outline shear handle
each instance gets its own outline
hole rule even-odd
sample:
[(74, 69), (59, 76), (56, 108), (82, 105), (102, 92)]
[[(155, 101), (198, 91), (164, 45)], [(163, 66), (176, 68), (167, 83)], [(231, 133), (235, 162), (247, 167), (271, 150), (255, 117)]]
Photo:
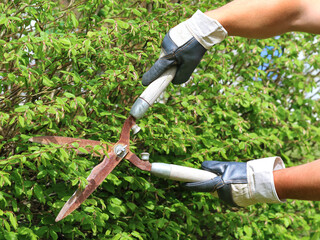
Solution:
[[(132, 115), (136, 120), (140, 119), (159, 97), (161, 94), (167, 87), (168, 86), (175, 76), (177, 68), (175, 65), (167, 70), (157, 79), (150, 84), (139, 97), (134, 103), (130, 111), (130, 115)], [(160, 57), (160, 58), (165, 55), (163, 50), (161, 50)]]
[(158, 177), (166, 178), (167, 179), (185, 182), (193, 182), (204, 181), (212, 179), (216, 177), (217, 177), (217, 175), (211, 172), (194, 168), (176, 165), (172, 164), (160, 163), (152, 163), (151, 169), (151, 173)]

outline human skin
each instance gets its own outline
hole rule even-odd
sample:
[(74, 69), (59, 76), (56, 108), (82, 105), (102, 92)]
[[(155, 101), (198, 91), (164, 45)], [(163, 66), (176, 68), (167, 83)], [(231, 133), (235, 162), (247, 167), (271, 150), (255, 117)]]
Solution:
[(298, 31), (310, 33), (320, 34), (320, 0), (235, 0), (215, 10), (205, 12), (206, 15), (219, 21), (219, 22), (227, 31), (229, 36), (237, 36), (249, 38), (266, 38), (282, 34), (291, 31)]
[(273, 173), (275, 186), (279, 199), (292, 199), (309, 200), (320, 201), (320, 159), (315, 161), (301, 165), (274, 171)]
[[(320, 0), (235, 0), (221, 7), (205, 13), (208, 16), (219, 21), (219, 22), (227, 31), (229, 36), (238, 36), (248, 38), (268, 38), (288, 32), (293, 31), (297, 31), (318, 34), (320, 34)], [(320, 159), (307, 164), (274, 171), (274, 182), (277, 193), (280, 199), (320, 200)]]

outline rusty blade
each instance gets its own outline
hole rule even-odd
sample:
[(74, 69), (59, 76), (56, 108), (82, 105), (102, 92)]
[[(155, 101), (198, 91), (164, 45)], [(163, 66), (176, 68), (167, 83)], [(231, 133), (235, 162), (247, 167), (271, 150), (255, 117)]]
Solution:
[[(30, 137), (29, 141), (41, 144), (48, 144), (52, 143), (65, 146), (71, 149), (75, 149), (78, 154), (85, 154), (77, 149), (81, 147), (85, 149), (89, 152), (92, 152), (94, 156), (99, 156), (104, 155), (113, 144), (103, 144), (99, 141), (83, 139), (67, 137), (53, 136), (41, 136), (37, 137)], [(94, 147), (98, 145), (102, 147), (102, 148), (93, 151)], [(75, 148), (72, 144), (72, 143), (78, 143), (79, 147)]]
[(118, 164), (121, 160), (122, 159), (117, 159), (117, 155), (112, 151), (112, 152), (108, 153), (109, 157), (106, 156), (102, 162), (95, 167), (93, 169), (87, 179), (88, 183), (88, 185), (82, 190), (77, 190), (65, 204), (59, 213), (55, 220), (57, 222), (61, 220), (67, 216), (81, 205), (81, 203), (85, 201), (88, 197), (103, 181), (108, 175)]
[(129, 160), (129, 161), (137, 167), (141, 169), (141, 170), (148, 171), (149, 171), (150, 173), (152, 164), (148, 161), (142, 160), (135, 155), (135, 154), (130, 151), (129, 151), (127, 155), (126, 154), (125, 159)]
[[(130, 139), (130, 130), (135, 123), (135, 119), (130, 115), (125, 121), (124, 125), (123, 125), (119, 140), (109, 152), (102, 162), (95, 167), (93, 169), (90, 174), (88, 178), (87, 177), (88, 185), (82, 190), (77, 190), (62, 208), (56, 219), (56, 222), (59, 221), (67, 216), (72, 212), (79, 207), (82, 202), (86, 200), (91, 193), (99, 186), (108, 175), (119, 163), (126, 155), (121, 155), (121, 150), (119, 156), (115, 151), (116, 146), (120, 146), (125, 149), (127, 154), (129, 151)], [(134, 158), (134, 156), (128, 158), (130, 159)]]

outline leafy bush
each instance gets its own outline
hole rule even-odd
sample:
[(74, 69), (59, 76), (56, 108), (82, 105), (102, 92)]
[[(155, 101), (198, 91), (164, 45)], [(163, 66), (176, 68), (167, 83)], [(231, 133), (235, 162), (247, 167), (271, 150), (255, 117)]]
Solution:
[[(142, 75), (157, 58), (161, 40), (169, 29), (190, 16), (198, 8), (204, 11), (223, 5), (225, 1), (185, 1), (179, 5), (166, 0), (117, 2), (107, 0), (71, 1), (69, 5), (47, 0), (26, 0), (0, 2), (0, 122), (0, 187), (0, 239), (304, 239), (319, 239), (320, 216), (317, 211), (320, 203), (288, 200), (285, 205), (261, 204), (241, 209), (227, 207), (209, 194), (185, 192), (177, 182), (159, 179), (123, 161), (79, 209), (58, 224), (53, 221), (65, 202), (89, 174), (91, 169), (102, 159), (91, 156), (78, 156), (73, 152), (58, 146), (44, 146), (27, 142), (30, 137), (40, 135), (58, 135), (116, 142), (123, 123), (134, 101), (143, 91), (140, 81)], [(151, 152), (151, 161), (174, 163), (198, 168), (203, 160), (245, 161), (279, 154), (289, 166), (314, 160), (318, 157), (319, 125), (319, 101), (305, 96), (316, 87), (319, 71), (317, 45), (318, 37), (309, 34), (289, 33), (276, 39), (252, 40), (231, 37), (208, 52), (190, 81), (184, 86), (170, 86), (163, 97), (163, 102), (155, 104), (139, 123), (142, 131), (132, 139), (132, 150), (138, 154), (144, 151)]]

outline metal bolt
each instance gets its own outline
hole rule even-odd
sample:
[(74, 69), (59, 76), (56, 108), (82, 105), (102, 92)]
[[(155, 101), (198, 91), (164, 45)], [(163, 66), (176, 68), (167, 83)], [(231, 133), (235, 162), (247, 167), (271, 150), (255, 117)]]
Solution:
[(150, 154), (148, 152), (145, 152), (141, 153), (141, 159), (145, 161), (148, 161), (149, 159)]
[(118, 157), (122, 158), (127, 154), (127, 150), (126, 149), (127, 145), (123, 145), (119, 144), (120, 145), (115, 146), (114, 151)]
[(131, 128), (133, 132), (134, 135), (138, 133), (141, 129), (136, 123), (133, 127), (132, 125), (132, 128)]

